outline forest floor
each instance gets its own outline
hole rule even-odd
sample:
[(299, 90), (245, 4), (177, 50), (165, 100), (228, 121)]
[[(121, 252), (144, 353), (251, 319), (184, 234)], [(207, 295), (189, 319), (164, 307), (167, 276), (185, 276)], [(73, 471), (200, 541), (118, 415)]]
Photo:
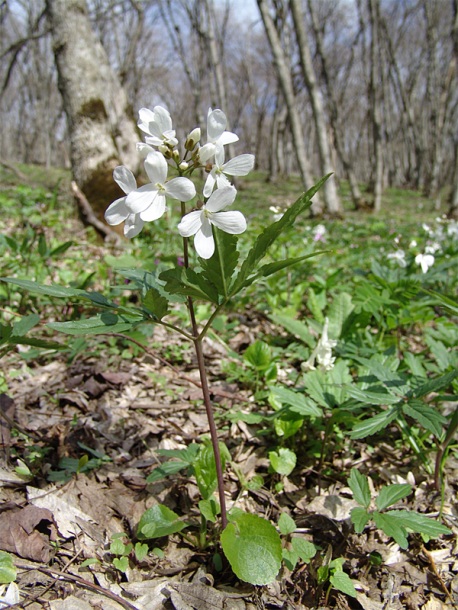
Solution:
[[(194, 479), (183, 472), (149, 484), (145, 479), (162, 460), (157, 450), (181, 449), (209, 434), (194, 353), (186, 341), (156, 325), (146, 353), (135, 351), (127, 341), (99, 337), (71, 359), (68, 352), (25, 359), (23, 347), (7, 353), (0, 362), (4, 378), (0, 398), (0, 549), (13, 555), (21, 601), (17, 608), (67, 610), (136, 608), (142, 610), (290, 609), (439, 610), (458, 607), (458, 458), (452, 450), (444, 467), (442, 495), (391, 429), (374, 439), (342, 440), (315, 456), (304, 456), (297, 448), (298, 464), (286, 478), (271, 472), (268, 456), (273, 447), (272, 433), (264, 434), (260, 425), (233, 413), (257, 411), (255, 396), (242, 374), (227, 376), (227, 362), (232, 361), (232, 372), (243, 366), (239, 357), (258, 337), (289, 339), (259, 310), (248, 308), (238, 312), (235, 330), (228, 317), (224, 343), (210, 335), (205, 341), (205, 353), (220, 438), (232, 454), (225, 476), (227, 507), (235, 506), (278, 523), (279, 514), (288, 513), (296, 522), (297, 532), (321, 550), (309, 563), (300, 562), (292, 571), (284, 565), (275, 583), (257, 587), (238, 581), (225, 561), (216, 569), (214, 564), (215, 546), (199, 550), (189, 537), (178, 533), (150, 543), (148, 554), (139, 561), (130, 551), (127, 569), (118, 569), (112, 540), (135, 543), (138, 522), (144, 511), (159, 502), (184, 517), (192, 532), (199, 528), (199, 491)], [(349, 513), (357, 505), (345, 480), (353, 467), (361, 467), (383, 484), (410, 483), (415, 491), (401, 504), (403, 508), (442, 518), (452, 533), (435, 539), (410, 534), (408, 549), (404, 550), (382, 531), (369, 524), (360, 535), (355, 533)], [(344, 558), (344, 569), (355, 585), (356, 598), (319, 581), (318, 569), (332, 558)], [(103, 260), (107, 248), (95, 240), (90, 243), (91, 260)], [(262, 474), (265, 483), (259, 489), (240, 484)], [(68, 221), (74, 236), (85, 232), (75, 217)], [(26, 476), (18, 470), (19, 458), (33, 471)], [(321, 427), (314, 441), (319, 445), (326, 441)], [(14, 234), (13, 226), (4, 226), (1, 233)]]

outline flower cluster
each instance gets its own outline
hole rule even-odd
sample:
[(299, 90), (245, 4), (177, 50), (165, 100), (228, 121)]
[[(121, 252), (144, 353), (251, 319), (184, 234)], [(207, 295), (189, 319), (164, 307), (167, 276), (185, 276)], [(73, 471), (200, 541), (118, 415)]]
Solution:
[(302, 363), (301, 367), (304, 372), (317, 369), (316, 364), (318, 364), (318, 368), (324, 371), (330, 371), (334, 366), (336, 357), (332, 355), (332, 350), (337, 344), (337, 340), (329, 339), (328, 334), (329, 319), (326, 316), (321, 335), (315, 348), (307, 361)]
[[(196, 128), (187, 136), (182, 157), (177, 147), (179, 143), (168, 111), (159, 105), (152, 110), (143, 108), (139, 111), (138, 127), (145, 134), (144, 141), (137, 144), (137, 150), (144, 159), (144, 168), (150, 182), (139, 187), (133, 174), (126, 166), (117, 166), (114, 171), (114, 179), (126, 195), (111, 203), (105, 213), (107, 224), (114, 225), (124, 223), (124, 233), (129, 239), (139, 234), (145, 223), (159, 219), (165, 213), (167, 198), (177, 200), (183, 204), (192, 200), (196, 195), (195, 185), (188, 177), (197, 169), (204, 168), (208, 174), (203, 191), (203, 203), (199, 203), (196, 209), (182, 216), (177, 228), (180, 234), (186, 238), (194, 236), (194, 246), (199, 256), (206, 259), (213, 255), (215, 248), (212, 225), (230, 234), (240, 234), (246, 230), (246, 220), (241, 212), (225, 210), (234, 202), (237, 192), (230, 182), (229, 177), (246, 175), (254, 168), (254, 155), (242, 154), (226, 162), (224, 146), (238, 140), (237, 135), (226, 130), (227, 120), (225, 114), (219, 109), (208, 111), (206, 144), (200, 145), (201, 129)], [(168, 171), (171, 166), (175, 168), (178, 175), (168, 180)]]

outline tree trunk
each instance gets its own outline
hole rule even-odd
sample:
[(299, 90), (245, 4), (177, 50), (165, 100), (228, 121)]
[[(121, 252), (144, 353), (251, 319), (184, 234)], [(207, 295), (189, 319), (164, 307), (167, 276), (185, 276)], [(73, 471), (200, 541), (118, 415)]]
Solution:
[[(301, 178), (304, 186), (307, 190), (312, 187), (314, 183), (310, 163), (307, 157), (306, 150), (304, 144), (303, 132), (295, 96), (291, 72), (286, 62), (285, 54), (276, 28), (268, 8), (266, 0), (257, 0), (258, 5), (273, 57), (275, 67), (280, 86), (284, 97), (289, 117), (294, 148)], [(318, 193), (314, 198), (314, 203), (312, 207), (313, 214), (320, 214), (323, 212)]]
[(113, 169), (120, 164), (125, 164), (135, 173), (139, 166), (139, 157), (136, 151), (137, 132), (135, 124), (130, 115), (127, 99), (118, 79), (112, 70), (103, 47), (92, 31), (85, 0), (46, 0), (47, 13), (53, 36), (53, 47), (58, 73), (58, 85), (63, 99), (69, 130), (72, 169), (74, 180), (100, 218), (109, 204), (121, 194), (112, 176)]
[(368, 0), (369, 11), (371, 26), (371, 35), (370, 58), (371, 69), (370, 74), (369, 96), (371, 107), (371, 112), (373, 139), (373, 155), (374, 153), (373, 181), (374, 211), (378, 212), (381, 208), (383, 184), (383, 158), (382, 135), (382, 129), (380, 107), (380, 95), (381, 81), (378, 77), (380, 65), (379, 50), (379, 31), (378, 18), (379, 8), (378, 4), (379, 0)]
[[(300, 63), (304, 80), (310, 97), (317, 136), (317, 140), (321, 171), (323, 175), (335, 172), (331, 159), (331, 147), (328, 138), (326, 121), (321, 92), (318, 86), (308, 40), (301, 7), (301, 0), (290, 0), (290, 4), (299, 51)], [(342, 210), (336, 187), (336, 180), (332, 177), (323, 185), (323, 196), (327, 212), (333, 215), (342, 215)]]
[[(448, 212), (448, 216), (451, 218), (458, 219), (458, 135), (455, 129), (454, 136), (454, 153), (455, 159), (450, 198), (450, 204)], [(458, 0), (452, 0), (453, 16), (454, 16), (452, 29), (453, 47), (453, 77), (455, 81), (455, 87), (458, 80)]]

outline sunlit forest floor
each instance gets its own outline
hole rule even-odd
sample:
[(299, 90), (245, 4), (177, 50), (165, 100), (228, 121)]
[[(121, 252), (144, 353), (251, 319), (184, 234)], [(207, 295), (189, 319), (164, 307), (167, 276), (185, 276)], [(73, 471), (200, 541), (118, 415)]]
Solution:
[[(123, 336), (55, 334), (46, 324), (89, 317), (94, 307), (23, 290), (11, 283), (0, 283), (0, 433), (3, 445), (0, 460), (0, 549), (13, 557), (22, 607), (59, 609), (114, 608), (160, 609), (326, 608), (378, 610), (455, 608), (458, 604), (457, 511), (458, 470), (457, 415), (458, 226), (445, 218), (446, 208), (410, 190), (386, 189), (381, 214), (352, 211), (345, 183), (340, 188), (346, 211), (344, 220), (302, 218), (275, 246), (268, 260), (321, 251), (319, 255), (253, 285), (214, 321), (204, 347), (220, 438), (230, 452), (225, 474), (227, 505), (268, 518), (276, 527), (283, 513), (295, 520), (295, 531), (283, 535), (284, 561), (275, 583), (257, 587), (238, 581), (219, 550), (211, 521), (202, 534), (199, 489), (191, 464), (169, 476), (154, 475), (155, 469), (176, 459), (165, 450), (182, 451), (194, 443), (205, 444), (208, 428), (194, 353), (187, 340), (158, 324)], [(92, 228), (83, 227), (71, 198), (67, 172), (19, 165), (20, 174), (0, 167), (0, 276), (97, 291), (127, 306), (138, 303), (138, 293), (120, 271), (126, 267), (148, 270), (174, 265), (181, 245), (173, 213), (150, 225), (132, 243), (114, 239), (104, 243)], [(238, 242), (242, 256), (246, 253), (255, 234), (301, 194), (299, 179), (293, 178), (272, 184), (257, 172), (238, 184), (237, 208), (245, 213), (250, 227)], [(415, 511), (448, 528), (448, 534), (383, 527), (372, 519), (358, 533), (351, 511), (359, 506), (349, 479), (353, 468), (366, 477), (372, 499), (367, 510), (387, 515), (393, 510)], [(143, 513), (158, 502), (175, 512), (188, 526), (169, 536), (139, 540), (137, 528)], [(335, 359), (332, 370), (307, 368), (327, 318)], [(314, 557), (291, 559), (291, 534), (315, 545)], [(393, 502), (384, 508), (376, 499), (383, 489), (393, 490)], [(186, 312), (178, 303), (169, 318), (186, 324)], [(205, 304), (198, 307), (198, 323), (203, 325), (211, 312)], [(433, 257), (425, 271), (419, 255)], [(22, 336), (18, 324), (25, 324), (37, 316)], [(303, 405), (314, 404), (314, 416)], [(293, 468), (281, 461), (287, 455)]]

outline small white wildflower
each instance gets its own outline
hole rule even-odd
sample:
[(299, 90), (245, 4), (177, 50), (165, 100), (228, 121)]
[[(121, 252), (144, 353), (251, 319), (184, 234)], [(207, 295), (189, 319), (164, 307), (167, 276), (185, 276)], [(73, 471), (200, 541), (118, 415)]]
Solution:
[(400, 249), (401, 250), (398, 250), (393, 253), (389, 253), (387, 256), (388, 259), (393, 260), (398, 263), (399, 266), (404, 268), (408, 265), (405, 259), (405, 254), (404, 250)]
[(427, 273), (428, 269), (433, 265), (435, 261), (435, 257), (431, 254), (418, 254), (415, 258), (415, 263), (421, 267), (423, 273)]
[(329, 321), (326, 316), (321, 336), (316, 347), (307, 361), (302, 363), (301, 366), (302, 370), (307, 371), (316, 369), (315, 362), (317, 362), (320, 369), (327, 371), (331, 370), (334, 366), (335, 359), (332, 355), (332, 348), (337, 345), (337, 341), (329, 339), (328, 334), (328, 329)]

